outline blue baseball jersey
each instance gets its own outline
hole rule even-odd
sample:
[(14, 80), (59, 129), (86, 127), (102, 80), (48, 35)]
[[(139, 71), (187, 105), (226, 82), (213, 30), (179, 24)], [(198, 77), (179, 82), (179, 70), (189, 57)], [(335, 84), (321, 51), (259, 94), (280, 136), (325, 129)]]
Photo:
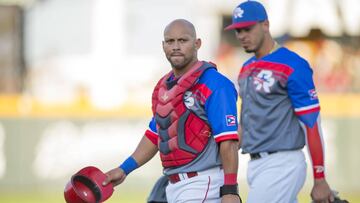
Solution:
[(242, 147), (243, 153), (269, 152), (274, 151), (300, 149), (305, 145), (305, 136), (299, 121), (310, 127), (316, 124), (320, 108), (319, 103), (312, 77), (312, 70), (307, 61), (295, 53), (283, 47), (280, 47), (271, 53), (259, 59), (252, 57), (243, 65), (238, 79), (242, 101), (240, 122), (242, 127)]
[[(208, 144), (202, 153), (193, 161), (186, 165), (180, 167), (167, 169), (163, 172), (167, 175), (182, 172), (201, 171), (209, 168), (221, 165), (221, 162), (219, 156), (217, 143), (227, 140), (238, 140), (238, 135), (237, 108), (236, 104), (237, 100), (237, 92), (232, 82), (218, 72), (213, 67), (204, 72), (194, 86), (184, 93), (184, 102), (185, 106), (208, 123), (211, 128), (211, 135), (213, 139), (210, 139)], [(157, 131), (156, 122), (154, 118), (152, 118), (149, 124), (149, 128), (144, 134), (156, 145), (159, 138)]]

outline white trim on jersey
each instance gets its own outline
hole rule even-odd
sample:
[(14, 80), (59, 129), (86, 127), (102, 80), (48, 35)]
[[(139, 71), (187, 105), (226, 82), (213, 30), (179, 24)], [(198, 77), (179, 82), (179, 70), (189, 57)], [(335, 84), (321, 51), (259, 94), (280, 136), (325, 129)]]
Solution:
[(228, 132), (223, 132), (219, 134), (215, 135), (214, 136), (215, 139), (217, 139), (217, 138), (229, 135), (237, 134), (239, 132), (235, 131), (226, 131)]
[(307, 111), (308, 110), (318, 108), (320, 106), (318, 102), (317, 104), (315, 104), (303, 107), (298, 108), (294, 108), (295, 112)]

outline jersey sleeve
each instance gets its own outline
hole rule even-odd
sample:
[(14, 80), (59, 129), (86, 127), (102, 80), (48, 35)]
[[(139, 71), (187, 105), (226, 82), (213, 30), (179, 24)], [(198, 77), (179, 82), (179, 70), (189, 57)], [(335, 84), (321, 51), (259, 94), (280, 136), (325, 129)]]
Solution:
[(288, 90), (289, 97), (291, 101), (295, 113), (302, 122), (309, 127), (313, 127), (315, 124), (319, 115), (320, 108), (319, 101), (317, 95), (312, 77), (312, 70), (309, 65), (306, 61), (302, 61), (298, 63), (293, 72), (289, 77), (287, 86)]
[(320, 121), (320, 107), (319, 102), (312, 77), (312, 70), (307, 62), (302, 61), (298, 64), (299, 66), (295, 68), (295, 70), (289, 78), (288, 85), (288, 90), (289, 96), (293, 106), (295, 114), (297, 115), (303, 128), (311, 161), (313, 170), (313, 175), (315, 179), (323, 178), (325, 177), (324, 170), (325, 170), (324, 163), (324, 147), (321, 128)]
[(237, 127), (238, 127), (237, 114), (237, 108), (236, 104), (237, 100), (237, 93), (235, 88), (233, 84), (229, 81), (221, 84), (221, 88), (215, 90), (206, 101), (205, 106), (205, 110), (208, 116), (208, 120), (212, 129), (213, 135), (216, 142), (221, 142), (227, 140), (238, 140)]
[(149, 123), (149, 127), (145, 132), (145, 136), (155, 145), (157, 145), (158, 139), (158, 134), (156, 128), (156, 123), (154, 117), (153, 117)]

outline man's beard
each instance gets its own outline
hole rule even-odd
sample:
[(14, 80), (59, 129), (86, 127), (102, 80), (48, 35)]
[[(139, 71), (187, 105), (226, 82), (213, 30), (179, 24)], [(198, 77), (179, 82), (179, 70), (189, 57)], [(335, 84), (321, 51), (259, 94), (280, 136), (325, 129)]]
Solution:
[(175, 60), (176, 61), (171, 60), (171, 56), (169, 59), (168, 57), (168, 60), (173, 68), (178, 69), (176, 70), (181, 70), (185, 68), (190, 62), (192, 60), (190, 60), (186, 58), (182, 59), (184, 60), (179, 61)]
[(262, 37), (259, 42), (254, 48), (250, 49), (245, 49), (245, 52), (248, 53), (257, 53), (255, 52), (259, 51), (260, 48), (264, 42), (264, 37)]
[(254, 53), (255, 51), (256, 50), (250, 49), (244, 49), (246, 53)]
[(257, 46), (253, 48), (251, 48), (247, 47), (249, 48), (244, 48), (245, 52), (248, 53), (254, 53), (258, 51), (260, 46), (260, 45)]

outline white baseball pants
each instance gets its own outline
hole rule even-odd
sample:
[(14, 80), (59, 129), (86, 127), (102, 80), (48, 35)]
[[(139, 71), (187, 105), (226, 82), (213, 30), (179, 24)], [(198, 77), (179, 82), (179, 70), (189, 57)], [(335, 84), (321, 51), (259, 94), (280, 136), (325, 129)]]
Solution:
[(250, 160), (248, 164), (247, 175), (248, 183), (250, 188), (247, 200), (247, 203), (297, 203), (297, 196), (304, 184), (306, 176), (306, 163), (304, 153), (300, 150), (296, 150), (292, 151), (283, 151), (271, 154), (255, 160)]
[(216, 167), (207, 170), (198, 172), (197, 176), (191, 178), (187, 178), (186, 174), (180, 174), (182, 180), (174, 184), (170, 183), (169, 184), (166, 189), (167, 201), (170, 203), (221, 203), (220, 192), (220, 188), (224, 182), (224, 175), (223, 171), (220, 167)]

